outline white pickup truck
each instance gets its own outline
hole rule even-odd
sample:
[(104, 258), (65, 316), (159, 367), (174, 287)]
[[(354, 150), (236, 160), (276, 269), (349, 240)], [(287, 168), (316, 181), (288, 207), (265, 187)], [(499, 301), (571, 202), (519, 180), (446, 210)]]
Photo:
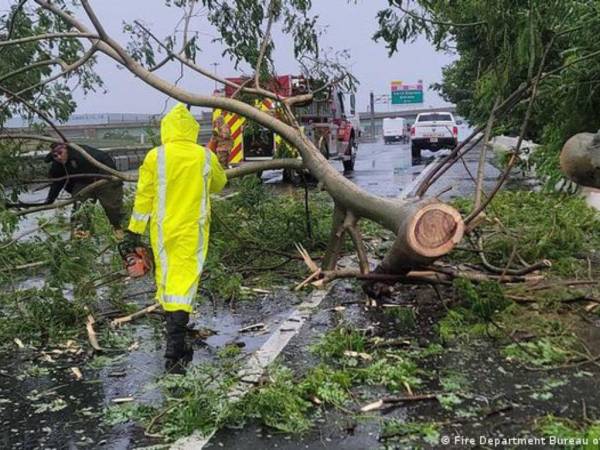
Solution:
[(417, 115), (415, 123), (411, 128), (411, 152), (413, 160), (421, 157), (421, 150), (426, 149), (432, 151), (436, 151), (445, 148), (453, 149), (458, 143), (458, 128), (453, 116), (451, 113), (443, 112), (429, 112), (427, 113), (421, 113)]

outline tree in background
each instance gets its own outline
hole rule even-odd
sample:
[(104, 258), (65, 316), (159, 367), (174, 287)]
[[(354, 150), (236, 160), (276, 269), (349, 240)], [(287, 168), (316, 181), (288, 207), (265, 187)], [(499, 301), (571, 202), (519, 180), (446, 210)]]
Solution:
[[(442, 0), (389, 0), (389, 6), (378, 13), (379, 29), (374, 37), (385, 42), (390, 54), (398, 52), (398, 42), (410, 42), (423, 35), (439, 50), (454, 53), (458, 58), (443, 69), (443, 81), (434, 87), (446, 101), (456, 104), (458, 113), (475, 125), (485, 125), (496, 99), (505, 97), (525, 83), (532, 83), (541, 64), (541, 79), (524, 137), (544, 145), (536, 156), (538, 173), (549, 176), (553, 186), (558, 177), (558, 155), (563, 144), (573, 134), (584, 131), (596, 131), (600, 126), (600, 77), (600, 44), (597, 38), (600, 28), (600, 4), (593, 0), (461, 0), (450, 2)], [(527, 111), (527, 102), (523, 101), (515, 107), (513, 113), (496, 119), (494, 132), (517, 134)]]

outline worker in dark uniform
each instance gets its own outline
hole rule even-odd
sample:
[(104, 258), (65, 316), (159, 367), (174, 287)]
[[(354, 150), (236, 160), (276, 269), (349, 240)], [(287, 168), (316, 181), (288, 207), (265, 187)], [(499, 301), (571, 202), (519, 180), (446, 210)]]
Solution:
[[(49, 171), (49, 178), (57, 179), (51, 185), (45, 204), (52, 204), (63, 189), (73, 196), (77, 195), (80, 191), (104, 177), (97, 175), (111, 175), (104, 170), (98, 167), (88, 160), (76, 150), (64, 143), (56, 143), (52, 145), (50, 153), (46, 156), (45, 161), (51, 163)], [(90, 200), (94, 202), (98, 199), (108, 219), (115, 231), (115, 236), (119, 239), (123, 238), (122, 222), (123, 218), (123, 182), (114, 180), (85, 195), (75, 203), (73, 212), (76, 213), (81, 206), (83, 202)], [(94, 159), (108, 167), (116, 169), (115, 161), (105, 152), (86, 145), (79, 145), (83, 150)], [(75, 227), (74, 236), (79, 237), (86, 237), (89, 233), (89, 224), (75, 218), (74, 223)]]

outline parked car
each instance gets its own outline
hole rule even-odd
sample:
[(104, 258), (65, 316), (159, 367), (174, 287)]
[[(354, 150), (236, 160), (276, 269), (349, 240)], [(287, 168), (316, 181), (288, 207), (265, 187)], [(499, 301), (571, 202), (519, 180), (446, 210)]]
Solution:
[(422, 149), (427, 149), (434, 152), (444, 148), (451, 149), (457, 146), (458, 140), (458, 128), (456, 123), (452, 114), (447, 112), (429, 112), (418, 114), (415, 122), (411, 129), (411, 150), (412, 158), (416, 159), (420, 158)]
[(405, 131), (405, 119), (401, 118), (383, 118), (383, 136), (385, 144), (396, 142), (402, 142), (406, 143), (408, 138)]

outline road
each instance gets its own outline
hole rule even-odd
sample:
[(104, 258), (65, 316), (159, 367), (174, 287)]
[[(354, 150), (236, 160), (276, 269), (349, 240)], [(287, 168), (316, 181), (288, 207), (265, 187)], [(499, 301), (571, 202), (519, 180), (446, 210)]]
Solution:
[[(441, 150), (434, 153), (427, 150), (423, 150), (421, 160), (415, 163), (411, 159), (410, 144), (392, 144), (386, 145), (381, 141), (373, 143), (362, 143), (359, 147), (354, 172), (347, 174), (347, 177), (366, 190), (379, 196), (402, 198), (409, 195), (419, 183), (426, 171), (430, 170), (439, 159), (448, 154), (449, 150)], [(479, 156), (479, 152), (475, 150), (465, 156), (464, 164), (459, 163), (454, 166), (433, 186), (428, 194), (433, 195), (444, 192), (441, 198), (446, 200), (460, 196), (471, 195), (474, 191), (474, 184), (469, 173), (476, 177)], [(491, 189), (494, 185), (499, 174), (498, 169), (491, 164), (493, 155), (489, 154), (487, 159), (485, 168), (484, 189)], [(460, 129), (459, 138), (464, 138), (468, 135), (469, 129)], [(338, 162), (332, 162), (341, 172), (343, 166)]]

